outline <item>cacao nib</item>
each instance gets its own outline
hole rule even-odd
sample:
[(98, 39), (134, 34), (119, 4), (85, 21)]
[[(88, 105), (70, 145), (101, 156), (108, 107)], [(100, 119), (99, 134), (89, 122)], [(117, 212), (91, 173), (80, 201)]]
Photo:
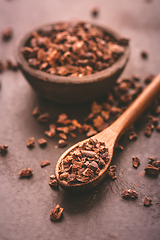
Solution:
[[(80, 182), (86, 182), (100, 174), (101, 170), (102, 169), (103, 169), (109, 160), (108, 151), (109, 150), (105, 147), (105, 143), (90, 138), (90, 139), (85, 142), (86, 143), (81, 143), (74, 149), (70, 152), (68, 154), (61, 162), (59, 166), (59, 175), (60, 179), (66, 181), (66, 183), (71, 184), (77, 184)], [(101, 154), (102, 156), (103, 154), (103, 160), (102, 158)]]
[(156, 177), (159, 173), (159, 168), (155, 167), (150, 164), (147, 164), (147, 165), (144, 170), (145, 170), (146, 173), (150, 175), (155, 175)]
[(46, 161), (41, 161), (41, 167), (46, 167), (44, 166), (50, 165), (50, 161), (48, 160), (44, 160)]
[(98, 6), (93, 6), (91, 10), (91, 13), (93, 17), (97, 17), (99, 13), (99, 9)]
[(32, 110), (32, 115), (35, 116), (39, 116), (41, 113), (39, 107), (35, 107), (33, 111)]
[(144, 202), (144, 206), (150, 206), (152, 202), (152, 200), (146, 196), (145, 197), (143, 204)]
[(147, 59), (148, 58), (148, 54), (147, 51), (143, 51), (141, 52), (141, 56), (143, 59)]
[(148, 158), (148, 159), (152, 161), (157, 161), (157, 157), (154, 155), (153, 155)]
[(49, 121), (50, 119), (50, 114), (49, 113), (45, 113), (40, 115), (39, 116), (37, 120), (40, 122), (45, 123)]
[(128, 189), (130, 190), (124, 190), (122, 195), (124, 195), (122, 196), (126, 199), (134, 199), (138, 197), (138, 196), (137, 192), (132, 190), (133, 189)]
[(60, 216), (61, 217), (63, 212), (63, 208), (60, 207), (60, 205), (57, 205), (55, 208), (50, 211), (50, 218), (54, 221), (58, 220), (59, 218), (60, 220)]
[(38, 140), (38, 144), (42, 147), (45, 147), (47, 143), (47, 140), (43, 139), (45, 138), (41, 138)]
[(66, 147), (68, 144), (65, 140), (61, 139), (58, 141), (58, 146), (61, 148)]
[(58, 185), (57, 179), (56, 179), (55, 175), (51, 175), (49, 181), (49, 185), (52, 186), (57, 187)]
[(133, 158), (132, 156), (132, 161), (133, 167), (138, 168), (138, 167), (140, 164), (140, 159), (139, 158), (134, 156)]
[(27, 147), (31, 148), (34, 147), (35, 141), (34, 137), (30, 138), (27, 140)]
[(0, 152), (3, 156), (4, 155), (7, 153), (8, 149), (8, 145), (0, 145)]
[[(81, 77), (100, 71), (109, 67), (120, 58), (121, 55), (124, 54), (124, 48), (128, 45), (129, 39), (122, 38), (117, 40), (100, 28), (88, 23), (83, 22), (67, 22), (65, 23), (60, 23), (47, 27), (47, 30), (41, 29), (37, 32), (33, 32), (30, 39), (28, 41), (25, 46), (22, 47), (21, 51), (28, 63), (30, 67), (35, 68), (48, 73), (53, 74), (64, 76), (76, 76)], [(99, 8), (96, 6), (92, 8), (91, 12), (94, 17), (98, 16)]]
[(19, 174), (20, 177), (29, 177), (33, 174), (33, 170), (30, 168), (26, 169), (22, 169)]
[(137, 140), (137, 134), (136, 133), (132, 131), (132, 132), (129, 133), (129, 139), (130, 141)]
[(157, 125), (156, 127), (156, 131), (159, 132), (160, 132), (160, 125)]
[(116, 165), (111, 165), (113, 166), (109, 166), (107, 173), (108, 176), (113, 180), (114, 180), (118, 177), (115, 176)]
[(5, 41), (7, 41), (11, 39), (13, 32), (12, 28), (10, 27), (5, 27), (2, 31), (1, 35), (2, 33), (2, 39)]

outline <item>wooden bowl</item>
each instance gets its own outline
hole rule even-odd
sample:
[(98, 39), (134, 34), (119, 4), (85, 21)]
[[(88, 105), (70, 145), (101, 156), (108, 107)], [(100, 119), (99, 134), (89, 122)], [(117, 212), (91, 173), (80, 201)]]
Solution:
[[(101, 96), (107, 92), (114, 84), (116, 80), (120, 75), (125, 67), (127, 62), (129, 58), (130, 49), (129, 45), (124, 47), (125, 49), (124, 54), (120, 56), (118, 60), (111, 66), (97, 73), (95, 73), (81, 77), (77, 77), (61, 76), (55, 75), (38, 70), (31, 67), (29, 65), (25, 58), (21, 52), (22, 47), (24, 47), (26, 43), (31, 37), (31, 33), (38, 30), (43, 28), (55, 24), (46, 24), (48, 25), (38, 27), (38, 28), (31, 31), (23, 36), (19, 42), (16, 51), (16, 58), (20, 68), (23, 74), (33, 88), (39, 95), (43, 97), (59, 103), (78, 103), (87, 101), (95, 99)], [(96, 24), (94, 25), (108, 33), (112, 36), (118, 41), (121, 37), (119, 34), (112, 30), (107, 27), (103, 27)]]

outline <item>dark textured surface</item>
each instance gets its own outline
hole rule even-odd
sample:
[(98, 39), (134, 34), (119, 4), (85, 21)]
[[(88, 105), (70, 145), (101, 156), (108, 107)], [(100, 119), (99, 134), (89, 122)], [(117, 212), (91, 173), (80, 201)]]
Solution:
[[(146, 176), (140, 177), (139, 174), (147, 164), (147, 158), (154, 153), (160, 160), (160, 134), (154, 131), (151, 138), (146, 138), (143, 133), (143, 122), (139, 130), (138, 140), (134, 142), (128, 142), (125, 136), (122, 140), (124, 147), (124, 151), (115, 153), (113, 163), (117, 165), (117, 179), (113, 182), (107, 178), (94, 189), (85, 193), (77, 194), (71, 194), (60, 189), (55, 191), (48, 185), (49, 177), (54, 171), (57, 160), (65, 149), (56, 148), (58, 137), (48, 140), (47, 148), (41, 149), (38, 145), (37, 140), (44, 135), (44, 131), (48, 128), (48, 124), (39, 124), (31, 113), (35, 106), (40, 105), (42, 112), (49, 111), (55, 123), (59, 113), (66, 112), (71, 119), (76, 118), (81, 122), (89, 111), (89, 104), (74, 106), (58, 105), (38, 98), (20, 72), (5, 71), (0, 77), (2, 84), (0, 95), (0, 144), (9, 144), (8, 154), (4, 157), (0, 156), (0, 239), (4, 240), (35, 239), (62, 239), (95, 240), (116, 239), (120, 240), (127, 239), (135, 239), (158, 240), (160, 235), (160, 187), (159, 178), (153, 178)], [(149, 3), (144, 0), (127, 1), (129, 0), (98, 1), (50, 0), (45, 1), (37, 0), (14, 0), (10, 1), (0, 0), (0, 30), (7, 25), (13, 26), (14, 34), (12, 41), (4, 43), (0, 40), (0, 59), (4, 60), (13, 56), (14, 46), (16, 40), (20, 35), (41, 24), (55, 21), (75, 19), (76, 18), (108, 25), (131, 39), (131, 58), (122, 76), (138, 74), (143, 78), (146, 74), (151, 73), (157, 74), (159, 72), (160, 52), (159, 42), (160, 36), (160, 17), (159, 13), (160, 5), (159, 0), (154, 0)], [(50, 210), (59, 204), (64, 208), (63, 218), (58, 222), (51, 222), (49, 216)], [(125, 187), (138, 191), (138, 199), (134, 201), (126, 201), (120, 196)], [(29, 168), (33, 168), (33, 177), (29, 179), (19, 179), (18, 174), (21, 168)], [(94, 3), (100, 6), (100, 13), (98, 19), (92, 19), (90, 15), (90, 9)], [(135, 155), (141, 159), (141, 165), (137, 170), (132, 167), (131, 157)], [(33, 136), (36, 140), (35, 148), (29, 150), (26, 146), (26, 140)], [(142, 205), (145, 195), (151, 198), (153, 203), (148, 209)], [(150, 57), (146, 60), (141, 60), (140, 53), (143, 49), (148, 51)], [(69, 138), (69, 146), (86, 137), (81, 135), (75, 139)], [(51, 165), (41, 169), (40, 164), (42, 160), (51, 160)]]

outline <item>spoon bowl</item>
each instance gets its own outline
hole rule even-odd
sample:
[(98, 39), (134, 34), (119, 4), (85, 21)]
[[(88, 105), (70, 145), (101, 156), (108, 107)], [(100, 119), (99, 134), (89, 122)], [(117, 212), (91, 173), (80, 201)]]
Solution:
[(60, 179), (59, 174), (60, 164), (63, 159), (74, 149), (79, 146), (80, 143), (84, 143), (88, 141), (88, 139), (86, 139), (81, 142), (77, 143), (70, 148), (62, 154), (57, 163), (55, 171), (56, 177), (58, 182), (61, 187), (67, 190), (78, 191), (82, 191), (87, 190), (94, 187), (106, 176), (108, 168), (111, 162), (114, 150), (114, 147), (117, 141), (129, 128), (137, 119), (151, 104), (160, 91), (160, 75), (159, 73), (138, 97), (120, 117), (112, 124), (107, 128), (101, 132), (90, 138), (92, 139), (96, 139), (100, 142), (104, 142), (106, 147), (108, 148), (109, 160), (105, 165), (100, 171), (98, 175), (88, 181), (84, 183), (76, 183), (68, 184), (68, 182)]

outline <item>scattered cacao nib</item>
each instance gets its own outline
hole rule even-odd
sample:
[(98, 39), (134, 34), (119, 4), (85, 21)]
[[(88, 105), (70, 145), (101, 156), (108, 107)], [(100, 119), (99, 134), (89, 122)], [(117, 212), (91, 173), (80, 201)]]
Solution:
[(59, 133), (60, 138), (61, 138), (65, 140), (67, 139), (67, 135), (64, 133)]
[(148, 122), (150, 122), (154, 124), (154, 126), (157, 126), (158, 122), (158, 118), (151, 115), (148, 115), (147, 120), (148, 118)]
[(19, 174), (20, 177), (29, 177), (33, 174), (33, 170), (30, 168), (26, 169), (22, 169)]
[(72, 136), (70, 137), (76, 138), (76, 134), (72, 132), (70, 132), (68, 133)]
[(49, 130), (45, 131), (45, 134), (49, 137), (51, 138), (55, 136), (56, 134), (56, 125), (54, 124), (50, 124), (49, 126)]
[(67, 125), (73, 122), (69, 119), (68, 120), (68, 116), (64, 113), (63, 113), (59, 115), (58, 118), (57, 123), (60, 123), (64, 125)]
[(138, 168), (138, 167), (140, 164), (140, 159), (139, 158), (134, 156), (133, 158), (132, 156), (132, 161), (133, 167)]
[(39, 115), (40, 116), (36, 119), (40, 122), (45, 123), (49, 121), (50, 119), (50, 114), (49, 113), (46, 113)]
[(8, 149), (8, 145), (4, 144), (6, 145), (0, 145), (0, 152), (3, 156), (3, 153), (5, 155), (7, 153)]
[(141, 56), (143, 59), (147, 59), (148, 57), (148, 52), (147, 51), (143, 51), (141, 52)]
[(159, 115), (160, 113), (160, 105), (159, 105), (157, 106), (156, 106), (154, 110), (154, 114)]
[(152, 133), (152, 131), (151, 127), (147, 126), (146, 125), (145, 132), (144, 133), (146, 137), (150, 137)]
[[(21, 51), (29, 65), (29, 66), (51, 74), (54, 74), (64, 76), (76, 76), (81, 77), (100, 71), (109, 67), (120, 58), (123, 53), (124, 55), (125, 46), (129, 45), (128, 44), (128, 39), (123, 38), (118, 40), (114, 38), (109, 34), (102, 29), (95, 26), (89, 23), (81, 22), (70, 22), (60, 23), (50, 26), (50, 30), (45, 31), (42, 29), (36, 32), (33, 32), (30, 38), (27, 42), (25, 46), (21, 49)], [(98, 7), (92, 7), (92, 16), (97, 17), (99, 12)]]
[(68, 144), (65, 140), (61, 139), (58, 141), (58, 146), (61, 148), (66, 147)]
[(13, 32), (12, 28), (10, 27), (5, 27), (2, 31), (1, 35), (2, 33), (2, 39), (5, 41), (7, 41), (11, 39)]
[(122, 194), (125, 199), (134, 199), (138, 197), (138, 196), (137, 192), (132, 190), (133, 189), (128, 189), (130, 190), (124, 190)]
[(5, 65), (6, 69), (14, 71), (17, 71), (18, 69), (18, 63), (14, 60), (7, 60)]
[(145, 76), (144, 80), (145, 84), (149, 84), (154, 78), (156, 76), (152, 74), (148, 74), (150, 75)]
[(27, 147), (31, 148), (35, 146), (34, 143), (35, 145), (35, 141), (34, 137), (32, 137), (28, 139), (27, 142)]
[(98, 6), (93, 6), (91, 9), (91, 14), (93, 17), (97, 17), (99, 13), (99, 9)]
[(121, 113), (123, 111), (121, 109), (114, 106), (113, 105), (110, 109), (110, 113), (114, 115), (118, 113)]
[(58, 220), (58, 218), (59, 220), (63, 212), (63, 208), (60, 207), (60, 205), (57, 205), (55, 208), (50, 211), (50, 218), (54, 221)]
[(111, 177), (112, 180), (114, 180), (118, 177), (116, 176), (115, 175), (116, 165), (111, 165), (113, 166), (109, 166), (107, 173), (108, 176)]
[(69, 132), (69, 127), (65, 126), (63, 127), (57, 127), (56, 130), (60, 132), (62, 132), (66, 134), (70, 133)]
[(42, 168), (48, 165), (50, 165), (50, 161), (48, 160), (44, 160), (46, 161), (41, 161), (41, 166)]
[(39, 107), (35, 107), (33, 111), (32, 110), (32, 115), (37, 117), (38, 116), (41, 114)]
[(157, 157), (154, 155), (153, 155), (148, 158), (148, 159), (152, 161), (157, 161)]
[(160, 125), (157, 125), (156, 127), (156, 131), (159, 132), (160, 132)]
[(121, 145), (117, 143), (115, 145), (115, 149), (122, 150), (124, 150), (124, 147)]
[(103, 118), (99, 115), (97, 117), (93, 119), (93, 123), (94, 127), (98, 127), (104, 124), (104, 122)]
[(51, 175), (49, 181), (49, 185), (52, 186), (57, 187), (58, 185), (57, 179), (56, 179), (55, 175)]
[(155, 167), (150, 164), (147, 164), (147, 165), (144, 170), (145, 170), (146, 173), (150, 175), (155, 175), (156, 177), (159, 173), (159, 168)]
[(137, 134), (135, 132), (131, 131), (129, 134), (129, 139), (130, 141), (137, 140)]
[(47, 143), (47, 140), (43, 139), (45, 138), (40, 138), (39, 140), (38, 138), (38, 143), (41, 147), (45, 147)]
[(144, 202), (144, 206), (150, 206), (152, 202), (152, 200), (146, 196), (145, 197), (143, 204)]
[(84, 143), (80, 143), (77, 147), (70, 152), (68, 154), (61, 162), (59, 166), (59, 178), (67, 182), (67, 184), (76, 184), (86, 182), (92, 179), (98, 175), (105, 166), (109, 160), (108, 150), (105, 146), (105, 143), (94, 140), (90, 138), (89, 140)]
[(154, 167), (159, 168), (160, 171), (160, 161), (153, 161), (152, 164)]

